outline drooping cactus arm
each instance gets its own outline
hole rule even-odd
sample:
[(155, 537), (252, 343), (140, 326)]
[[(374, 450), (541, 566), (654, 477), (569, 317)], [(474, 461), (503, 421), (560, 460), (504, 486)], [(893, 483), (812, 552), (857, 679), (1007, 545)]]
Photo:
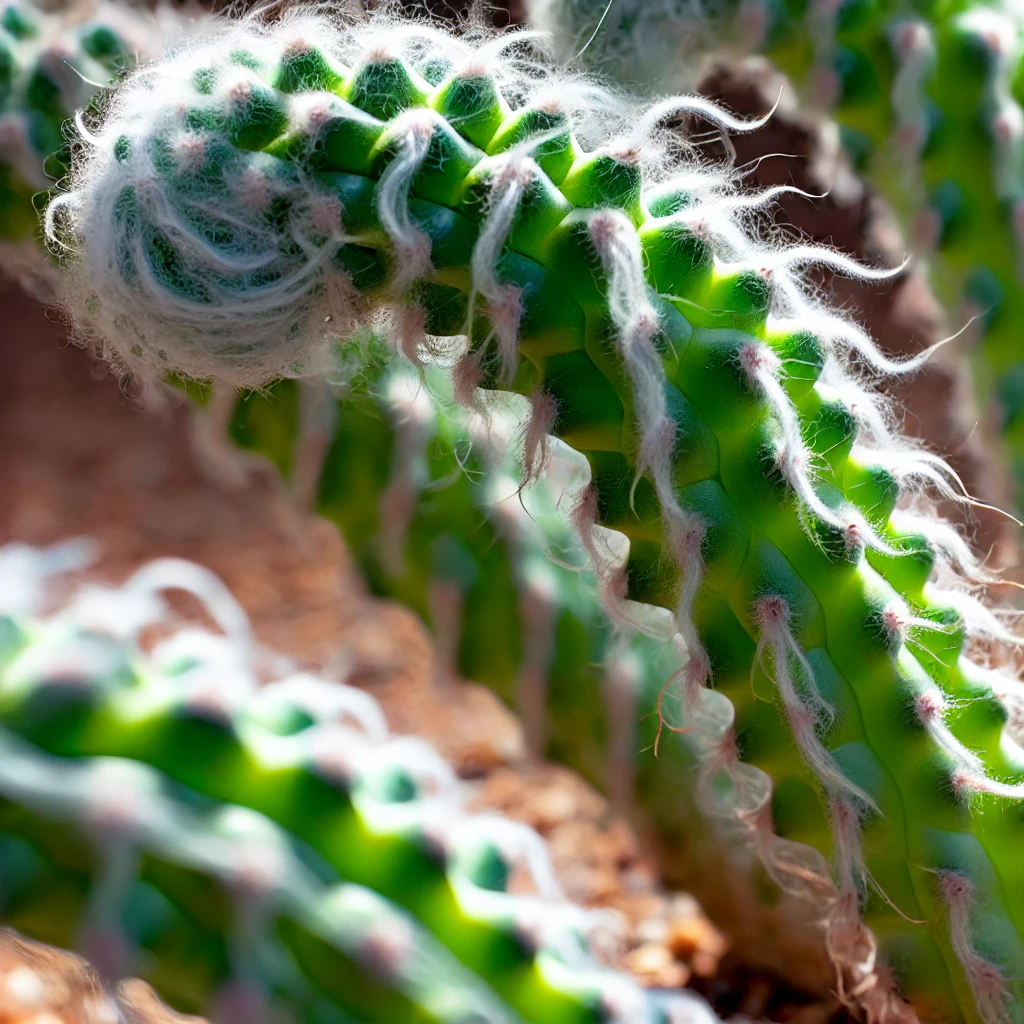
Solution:
[(511, 1022), (520, 1019), (406, 913), (371, 890), (347, 883), (324, 884), (298, 854), (294, 840), (259, 814), (175, 793), (168, 780), (146, 765), (113, 759), (50, 758), (4, 731), (0, 734), (2, 815), (1, 854), (15, 883), (3, 891), (3, 919), (30, 934), (66, 947), (80, 946), (109, 982), (141, 967), (179, 1008), (219, 1010), (224, 1020), (277, 1007), (309, 1021), (338, 1019), (372, 1021), (465, 1021), (470, 1014)]
[[(654, 190), (642, 168), (667, 156), (655, 127), (691, 102), (675, 101), (589, 153), (574, 142), (569, 114), (508, 58), (452, 41), (432, 29), (380, 25), (335, 31), (318, 22), (287, 21), (270, 29), (249, 24), (146, 72), (116, 94), (65, 196), (51, 205), (51, 230), (70, 250), (68, 303), (83, 333), (129, 370), (151, 375), (168, 370), (244, 385), (314, 366), (331, 335), (388, 306), (395, 312), (402, 351), (418, 359), (471, 324), (469, 350), (452, 347), (456, 394), (472, 404), (476, 388), (510, 387), (532, 397), (542, 426), (589, 458), (594, 480), (576, 515), (613, 611), (628, 617), (627, 597), (668, 606), (690, 648), (683, 689), (689, 715), (707, 738), (703, 785), (709, 800), (746, 822), (779, 881), (823, 893), (832, 887), (822, 855), (835, 859), (838, 894), (828, 915), (833, 953), (849, 985), (880, 1015), (897, 1013), (884, 985), (872, 983), (874, 939), (923, 1017), (977, 1019), (978, 973), (960, 954), (967, 943), (1004, 983), (995, 1003), (1010, 1013), (1022, 955), (1016, 827), (988, 776), (1015, 781), (1020, 762), (1014, 744), (1000, 740), (1001, 710), (986, 676), (959, 655), (965, 625), (925, 583), (933, 564), (953, 565), (940, 530), (923, 521), (900, 533), (888, 521), (902, 479), (929, 476), (934, 464), (909, 457), (896, 475), (873, 460), (871, 444), (895, 445), (869, 393), (845, 376), (832, 352), (854, 330), (812, 305), (794, 272), (814, 258), (849, 272), (849, 263), (829, 253), (763, 252), (745, 238), (720, 180), (695, 167), (675, 165), (676, 180)], [(963, 875), (978, 894), (971, 936), (949, 931), (940, 873)], [(608, 526), (632, 541), (626, 570), (602, 556)], [(875, 939), (858, 925), (860, 898)], [(721, 694), (737, 706), (733, 730)], [(501, 92), (523, 102), (512, 111)]]

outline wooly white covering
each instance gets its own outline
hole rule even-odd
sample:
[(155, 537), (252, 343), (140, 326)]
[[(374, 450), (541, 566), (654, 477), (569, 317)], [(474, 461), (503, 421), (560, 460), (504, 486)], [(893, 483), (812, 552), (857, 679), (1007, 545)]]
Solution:
[[(221, 380), (232, 386), (257, 386), (279, 376), (300, 376), (322, 368), (321, 353), (373, 313), (332, 262), (338, 247), (346, 241), (339, 202), (303, 170), (302, 160), (287, 162), (230, 147), (222, 133), (188, 124), (189, 111), (203, 106), (192, 82), (197, 69), (209, 69), (217, 82), (208, 105), (227, 111), (254, 91), (269, 89), (268, 77), (291, 44), (310, 39), (335, 63), (355, 66), (381, 54), (403, 56), (418, 66), (437, 59), (457, 68), (484, 68), (495, 76), (506, 100), (515, 106), (546, 105), (567, 111), (582, 144), (597, 147), (625, 134), (658, 179), (673, 161), (654, 123), (638, 138), (627, 133), (635, 106), (616, 93), (538, 60), (522, 33), (490, 38), (469, 34), (456, 38), (430, 25), (377, 15), (368, 23), (339, 23), (293, 10), (270, 26), (255, 19), (221, 25), (213, 37), (186, 44), (136, 73), (113, 94), (99, 126), (81, 125), (85, 151), (76, 162), (69, 191), (54, 201), (47, 216), (47, 233), (72, 264), (65, 278), (64, 303), (80, 337), (121, 368), (149, 381), (172, 371), (187, 377)], [(380, 217), (402, 258), (400, 268), (423, 267), (421, 243), (407, 216), (408, 185), (425, 153), (421, 137), (430, 133), (429, 117), (415, 110), (393, 132), (404, 139), (401, 158), (392, 162), (380, 191)], [(305, 132), (313, 147), (319, 122), (337, 110), (358, 118), (359, 112), (332, 93), (276, 94), (287, 115), (287, 131)], [(173, 265), (155, 271), (151, 257), (153, 243), (173, 250)], [(693, 185), (712, 193), (728, 184), (722, 177), (702, 172)], [(258, 72), (230, 60), (237, 48), (251, 52), (263, 65)], [(271, 205), (289, 208), (285, 219), (265, 217)], [(692, 101), (679, 109), (713, 110), (709, 104)], [(479, 293), (487, 298), (489, 281), (480, 273)], [(745, 127), (723, 114), (718, 121), (731, 128)], [(517, 149), (506, 159), (522, 161), (530, 155)], [(495, 244), (493, 227), (480, 241)]]

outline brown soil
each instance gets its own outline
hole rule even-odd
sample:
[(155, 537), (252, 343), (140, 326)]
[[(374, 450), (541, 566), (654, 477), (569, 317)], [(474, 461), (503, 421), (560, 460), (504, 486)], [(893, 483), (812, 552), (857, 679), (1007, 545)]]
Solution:
[(136, 979), (121, 984), (116, 1007), (105, 993), (93, 973), (83, 961), (68, 953), (25, 941), (8, 933), (0, 932), (0, 1024), (121, 1024), (204, 1024), (199, 1019), (174, 1013), (159, 1001), (148, 986)]

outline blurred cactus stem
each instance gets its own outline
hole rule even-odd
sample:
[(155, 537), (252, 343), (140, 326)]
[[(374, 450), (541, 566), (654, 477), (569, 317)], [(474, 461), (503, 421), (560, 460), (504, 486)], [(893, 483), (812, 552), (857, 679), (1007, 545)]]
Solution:
[(65, 127), (79, 110), (101, 101), (106, 87), (139, 62), (153, 59), (190, 29), (194, 20), (163, 6), (156, 14), (112, 0), (82, 0), (43, 7), (24, 0), (8, 0), (0, 5), (0, 269), (39, 295), (51, 297), (53, 268), (39, 245), (39, 215), (35, 204), (67, 169)]

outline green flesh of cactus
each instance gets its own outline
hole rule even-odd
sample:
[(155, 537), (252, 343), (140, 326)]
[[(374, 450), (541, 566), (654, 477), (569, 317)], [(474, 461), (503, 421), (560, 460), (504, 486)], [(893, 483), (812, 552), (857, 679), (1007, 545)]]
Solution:
[[(892, 204), (909, 242), (923, 248), (933, 289), (950, 314), (951, 332), (978, 316), (972, 334), (981, 337), (976, 364), (980, 408), (1000, 404), (1007, 448), (1016, 476), (1015, 506), (1024, 508), (1024, 372), (1018, 326), (1024, 311), (1021, 269), (1024, 250), (1024, 69), (1021, 43), (1024, 27), (1019, 12), (1004, 3), (896, 3), (885, 0), (847, 0), (830, 15), (819, 6), (761, 1), (740, 6), (730, 3), (706, 9), (674, 0), (617, 3), (583, 57), (625, 81), (652, 83), (658, 88), (694, 88), (710, 54), (728, 64), (738, 53), (761, 53), (796, 85), (803, 110), (825, 109), (836, 122), (846, 150), (870, 183)], [(603, 0), (531, 0), (537, 23), (559, 34), (560, 50), (575, 53), (597, 24), (606, 6)], [(700, 52), (691, 44), (698, 39), (707, 44)]]
[[(627, 597), (675, 610), (695, 571), (701, 584), (679, 617), (695, 665), (706, 651), (714, 689), (688, 693), (693, 730), (708, 740), (700, 785), (707, 799), (744, 820), (774, 875), (822, 896), (826, 856), (834, 859), (839, 895), (827, 916), (838, 962), (856, 978), (872, 974), (865, 939), (851, 920), (850, 894), (862, 883), (862, 913), (899, 985), (924, 1020), (1024, 1020), (1024, 914), (1020, 803), (982, 775), (1013, 781), (1023, 768), (1018, 748), (1002, 733), (1007, 716), (988, 675), (964, 656), (964, 623), (926, 585), (937, 555), (925, 536), (900, 534), (888, 521), (899, 489), (893, 476), (854, 448), (857, 421), (837, 393), (816, 381), (824, 362), (822, 345), (798, 324), (781, 329), (770, 315), (775, 284), (755, 260), (738, 270), (716, 259), (715, 243), (675, 216), (691, 199), (683, 188), (648, 188), (639, 167), (622, 151), (582, 152), (557, 110), (508, 108), (495, 81), (479, 68), (453, 75), (433, 61), (418, 69), (373, 47), (342, 68), (308, 43), (207, 53), (210, 64), (190, 66), (190, 99), (148, 133), (105, 128), (105, 180), (116, 238), (130, 240), (112, 259), (92, 263), (89, 212), (77, 213), (78, 279), (101, 266), (138, 299), (130, 312), (119, 310), (98, 275), (93, 296), (72, 312), (86, 323), (97, 314), (133, 340), (113, 353), (127, 368), (171, 369), (243, 383), (268, 372), (238, 305), (236, 332), (218, 325), (225, 294), (259, 301), (276, 271), (236, 269), (242, 229), (209, 212), (249, 172), (272, 191), (279, 183), (342, 218), (347, 240), (334, 245), (328, 224), (316, 237), (365, 309), (394, 303), (423, 317), (421, 337), (457, 335), (467, 325), (467, 300), (475, 293), (471, 356), (458, 366), (484, 388), (509, 388), (548, 404), (551, 433), (587, 458), (593, 479), (587, 499), (597, 524), (628, 536)], [(657, 315), (658, 386), (633, 402), (640, 378), (628, 331), (643, 329), (629, 303), (650, 303)], [(148, 196), (132, 185), (134, 160), (151, 165), (181, 217), (173, 234), (152, 219)], [(667, 482), (641, 437), (645, 415), (662, 401), (674, 434)], [(501, 288), (522, 298), (512, 363), (504, 377), (492, 337), (502, 332)], [(535, 164), (519, 196), (501, 175), (501, 154), (532, 136)], [(700, 559), (683, 559), (663, 541), (677, 521), (701, 527)], [(274, 788), (242, 775), (246, 800), (291, 828)], [(791, 422), (820, 467), (811, 491), (787, 461), (795, 443)], [(290, 210), (288, 199), (252, 210), (253, 230), (279, 231)], [(622, 276), (640, 265), (631, 246), (641, 252), (647, 288), (622, 291)], [(103, 727), (133, 750), (146, 732), (123, 723)], [(516, 206), (488, 261), (495, 219), (511, 194)], [(180, 780), (197, 789), (217, 784), (190, 759)], [(312, 122), (297, 118), (305, 89), (324, 98)], [(185, 322), (181, 336), (148, 330), (156, 316)], [(319, 277), (303, 296), (318, 312), (329, 288)], [(245, 68), (246, 89), (217, 92), (235, 68)], [(853, 525), (846, 531), (823, 521), (829, 507)], [(417, 263), (416, 242), (429, 240), (430, 268)], [(735, 706), (735, 733), (723, 713), (723, 694)], [(890, 548), (864, 547), (872, 528)], [(52, 727), (34, 740), (52, 746), (60, 736)], [(417, 120), (400, 119), (410, 109), (434, 112)], [(774, 782), (769, 805), (759, 772)], [(604, 577), (613, 604), (615, 574)], [(217, 255), (205, 268), (197, 251)], [(211, 350), (195, 345), (202, 329)]]
[[(658, 757), (652, 756), (659, 720), (648, 713), (682, 661), (672, 645), (637, 632), (618, 637), (601, 606), (591, 577), (568, 566), (586, 566), (586, 556), (560, 514), (550, 489), (539, 485), (517, 494), (518, 462), (467, 429), (464, 412), (451, 405), (444, 377), (429, 367), (426, 382), (377, 355), (338, 400), (329, 445), (316, 469), (319, 479), (317, 510), (337, 524), (372, 589), (417, 611), (439, 636), (439, 647), (452, 650), (458, 673), (490, 687), (519, 712), (534, 752), (571, 766), (612, 797), (619, 807), (640, 812), (642, 824), (653, 826), (671, 849), (691, 843), (696, 819), (692, 798), (679, 783), (693, 772), (693, 757), (686, 742), (668, 734), (661, 736)], [(233, 441), (245, 449), (264, 454), (294, 483), (303, 439), (302, 406), (311, 396), (296, 382), (280, 381), (266, 393), (249, 393), (238, 404), (230, 427)]]
[(148, 44), (154, 48), (154, 28), (146, 16), (107, 4), (96, 5), (87, 19), (77, 15), (65, 21), (61, 16), (46, 14), (27, 2), (10, 2), (0, 8), (0, 176), (0, 242), (17, 242), (38, 236), (38, 216), (31, 197), (53, 183), (44, 171), (45, 160), (64, 146), (63, 124), (88, 102), (97, 85), (106, 83), (131, 66)]
[[(235, 984), (237, 997), (278, 1005), (293, 1019), (305, 1021), (428, 1021), (511, 1020), (506, 1011), (398, 908), (358, 885), (324, 885), (293, 850), (296, 842), (260, 816), (183, 793), (150, 768), (116, 759), (53, 760), (18, 744), (4, 732), (0, 792), (0, 859), (14, 890), (4, 894), (3, 919), (26, 935), (72, 949), (86, 932), (86, 950), (99, 949), (102, 938), (126, 942), (157, 989), (178, 1008), (197, 1013), (227, 1001)], [(144, 800), (147, 827), (124, 836), (125, 853), (134, 858), (135, 878), (109, 880), (110, 871), (124, 867), (124, 859), (92, 847), (99, 829), (84, 817), (100, 786), (125, 786), (124, 801)], [(251, 950), (232, 933), (232, 917), (245, 927), (245, 911), (234, 902), (247, 896), (264, 904), (255, 908), (263, 933), (251, 937)], [(269, 891), (245, 892), (245, 864), (257, 875), (260, 855), (285, 877), (264, 883)], [(410, 961), (389, 977), (390, 965), (374, 963), (374, 955), (387, 956), (388, 949), (374, 950), (390, 941), (397, 946), (394, 958)], [(106, 907), (92, 894), (120, 888)], [(402, 943), (410, 945), (419, 956), (409, 956)]]
[[(300, 675), (257, 689), (246, 680), (245, 645), (235, 639), (183, 633), (149, 655), (103, 625), (103, 601), (118, 601), (117, 627), (152, 601), (144, 576), (186, 587), (196, 571), (155, 563), (117, 594), (83, 597), (69, 612), (46, 622), (11, 614), (0, 620), (4, 648), (0, 662), (0, 912), (2, 919), (32, 937), (69, 947), (82, 946), (108, 981), (139, 970), (180, 1009), (197, 1012), (220, 1009), (224, 1019), (250, 1020), (268, 1006), (302, 1022), (533, 1022), (669, 1021), (681, 1007), (703, 1020), (713, 1020), (695, 997), (645, 995), (628, 979), (600, 967), (589, 953), (587, 930), (597, 924), (553, 891), (537, 864), (539, 837), (508, 821), (465, 816), (449, 767), (421, 740), (387, 737), (380, 710), (367, 694)], [(540, 895), (513, 896), (507, 888), (520, 861), (528, 866)]]

